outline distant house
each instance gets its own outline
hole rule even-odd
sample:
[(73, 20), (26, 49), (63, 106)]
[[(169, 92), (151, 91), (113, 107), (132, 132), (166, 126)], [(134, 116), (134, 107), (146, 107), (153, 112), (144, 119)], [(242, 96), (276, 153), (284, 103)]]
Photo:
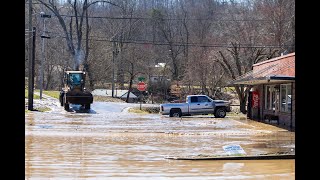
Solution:
[[(93, 96), (94, 95), (103, 96), (112, 96), (112, 90), (104, 89), (96, 89), (92, 91)], [(119, 99), (126, 100), (127, 96), (128, 90), (116, 90), (118, 89), (114, 90), (114, 97), (121, 98)], [(138, 97), (131, 92), (130, 91), (129, 99), (129, 103), (136, 102), (137, 102), (138, 98)]]
[[(133, 103), (138, 102), (138, 97), (131, 92), (130, 92), (129, 96), (128, 103)], [(127, 96), (128, 92), (125, 93), (119, 97), (121, 99), (125, 101), (127, 98)]]
[(169, 81), (167, 76), (155, 75), (151, 75), (149, 78), (149, 80), (151, 83), (164, 82), (168, 82)]
[(294, 130), (295, 128), (295, 53), (292, 53), (264, 61), (253, 65), (253, 70), (230, 83), (234, 85), (245, 85), (251, 87), (248, 98), (248, 117), (254, 120), (272, 123), (275, 121), (279, 125)]

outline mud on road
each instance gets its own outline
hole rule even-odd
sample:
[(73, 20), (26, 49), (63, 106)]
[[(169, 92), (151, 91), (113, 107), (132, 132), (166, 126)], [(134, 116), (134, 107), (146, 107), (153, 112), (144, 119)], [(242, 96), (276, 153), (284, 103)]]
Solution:
[(245, 151), (249, 155), (272, 153), (281, 151), (294, 152), (295, 146), (295, 133), (283, 129), (249, 120), (237, 120), (231, 117), (220, 119), (209, 116), (195, 116), (179, 118), (171, 118), (157, 114), (137, 114), (128, 112), (129, 107), (139, 107), (139, 104), (93, 102), (90, 112), (82, 112), (79, 106), (71, 106), (71, 111), (67, 112), (57, 103), (51, 103), (52, 111), (46, 112), (34, 112), (26, 113), (25, 124), (26, 139), (25, 144), (25, 167), (26, 179), (64, 179), (68, 178), (75, 179), (139, 179), (143, 178), (164, 179), (210, 179), (214, 178), (227, 179), (294, 179), (295, 173), (295, 160), (211, 161), (185, 161), (164, 159), (168, 156), (211, 155), (220, 155), (224, 153), (222, 146), (233, 144), (239, 144)]

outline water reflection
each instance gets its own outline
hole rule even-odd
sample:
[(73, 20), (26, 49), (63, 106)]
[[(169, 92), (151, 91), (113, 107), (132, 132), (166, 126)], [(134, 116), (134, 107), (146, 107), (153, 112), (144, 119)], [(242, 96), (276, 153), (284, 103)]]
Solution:
[(242, 171), (240, 170), (244, 167), (244, 163), (227, 163), (223, 164), (223, 172), (226, 173), (231, 173), (229, 172), (233, 173), (237, 173)]
[(237, 161), (213, 161), (169, 160), (164, 158), (168, 156), (209, 155), (218, 155), (224, 153), (222, 146), (232, 144), (238, 144), (250, 155), (294, 150), (295, 137), (293, 132), (283, 131), (275, 127), (248, 121), (235, 121), (228, 119), (223, 120), (210, 118), (190, 118), (178, 120), (155, 115), (144, 115), (144, 116), (120, 112), (105, 112), (96, 107), (97, 114), (71, 113), (60, 111), (49, 113), (30, 113), (26, 114), (25, 163), (25, 169), (26, 179), (142, 179), (233, 179), (294, 179), (295, 171), (295, 160), (265, 160)]
[(192, 161), (170, 160), (163, 159), (169, 155), (189, 155), (193, 153), (202, 154), (223, 153), (219, 142), (204, 140), (199, 136), (193, 138), (177, 136), (169, 136), (162, 134), (144, 136), (137, 134), (119, 134), (106, 134), (102, 136), (95, 137), (75, 136), (70, 137), (66, 136), (50, 137), (52, 136), (26, 136), (26, 176), (31, 177), (53, 178), (82, 177), (82, 178), (97, 177), (183, 177), (193, 176), (200, 179), (213, 176), (222, 177), (227, 178), (237, 176), (249, 177), (253, 175), (266, 175), (266, 177), (294, 176), (294, 160), (240, 161), (233, 162), (227, 161)]

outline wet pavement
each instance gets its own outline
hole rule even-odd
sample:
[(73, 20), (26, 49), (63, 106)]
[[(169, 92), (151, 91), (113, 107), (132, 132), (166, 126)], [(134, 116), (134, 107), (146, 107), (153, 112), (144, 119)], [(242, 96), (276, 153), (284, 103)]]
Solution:
[(139, 104), (93, 102), (91, 111), (87, 112), (78, 106), (71, 106), (70, 112), (65, 112), (57, 101), (50, 112), (31, 112), (26, 114), (25, 125), (25, 175), (26, 179), (156, 179), (295, 179), (295, 160), (252, 160), (212, 161), (170, 160), (165, 157), (173, 156), (220, 155), (224, 154), (222, 146), (239, 143), (248, 155), (281, 152), (294, 152), (295, 146), (295, 133), (283, 129), (249, 120), (236, 120), (232, 117), (220, 119), (212, 116), (194, 116), (179, 118), (171, 118), (157, 114), (137, 114), (128, 112), (128, 107), (139, 107)]

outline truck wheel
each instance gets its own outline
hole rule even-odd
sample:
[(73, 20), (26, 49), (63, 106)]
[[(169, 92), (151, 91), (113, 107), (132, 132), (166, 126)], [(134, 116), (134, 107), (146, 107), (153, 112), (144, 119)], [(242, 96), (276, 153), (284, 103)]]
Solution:
[(226, 112), (225, 108), (219, 108), (215, 111), (214, 116), (217, 118), (224, 118), (226, 116)]
[(181, 117), (182, 115), (181, 110), (179, 109), (172, 109), (171, 111), (170, 109), (170, 113), (169, 116), (172, 117)]
[(64, 109), (67, 111), (69, 111), (69, 104), (68, 103), (64, 103)]
[(85, 104), (85, 109), (88, 110), (90, 109), (90, 104)]

